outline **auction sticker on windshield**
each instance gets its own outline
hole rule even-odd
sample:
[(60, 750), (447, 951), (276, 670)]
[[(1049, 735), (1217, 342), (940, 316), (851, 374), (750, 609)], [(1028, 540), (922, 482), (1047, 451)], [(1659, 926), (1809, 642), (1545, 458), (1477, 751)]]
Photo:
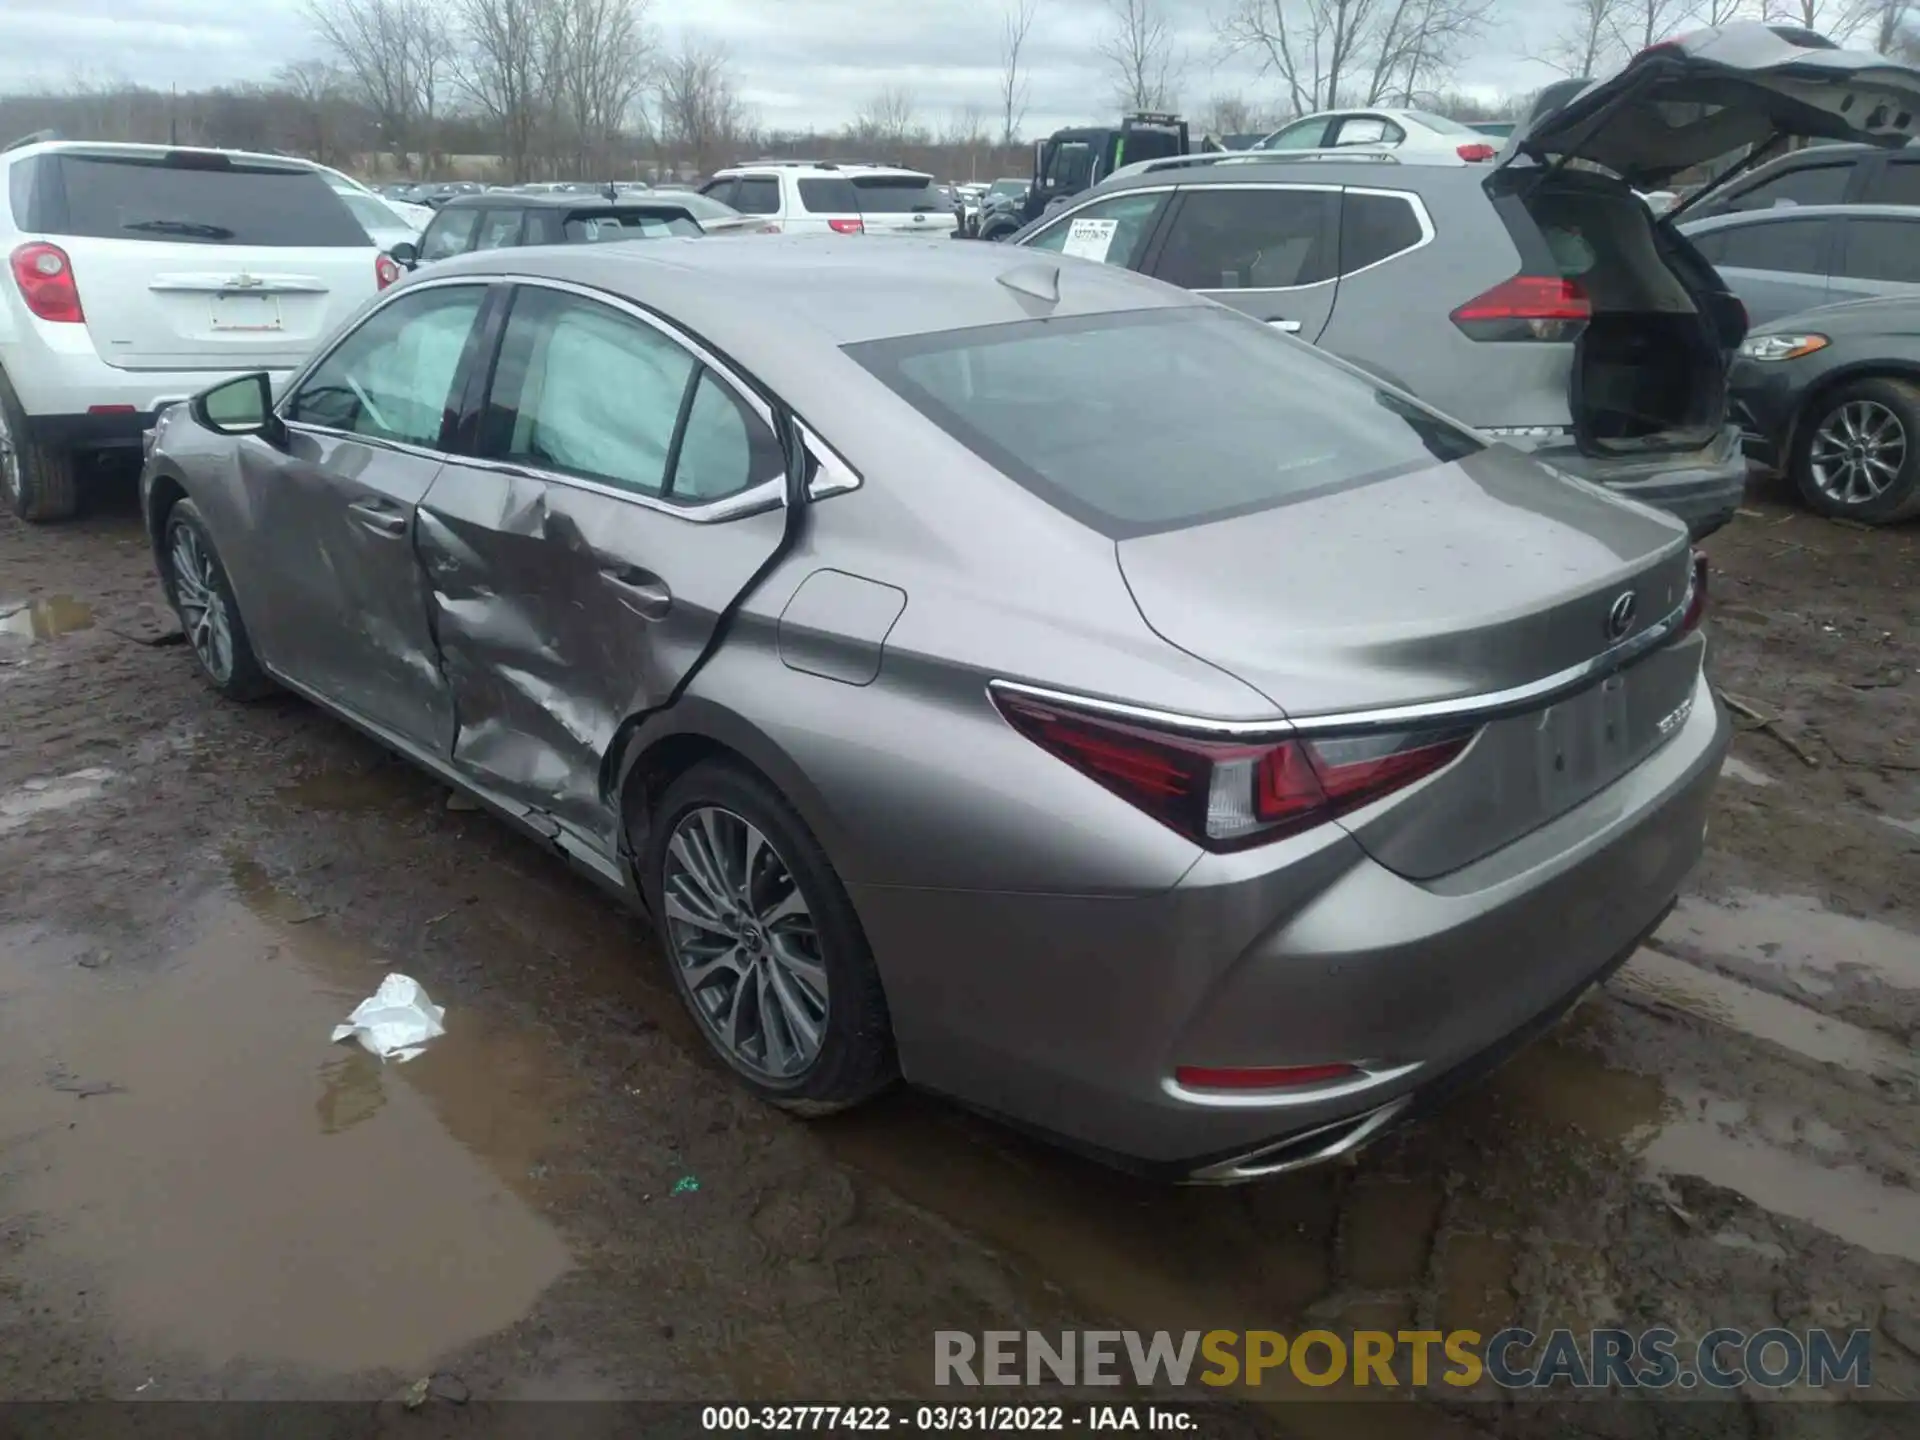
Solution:
[(1118, 221), (1113, 219), (1076, 219), (1071, 222), (1068, 236), (1062, 251), (1065, 255), (1105, 262), (1117, 229)]

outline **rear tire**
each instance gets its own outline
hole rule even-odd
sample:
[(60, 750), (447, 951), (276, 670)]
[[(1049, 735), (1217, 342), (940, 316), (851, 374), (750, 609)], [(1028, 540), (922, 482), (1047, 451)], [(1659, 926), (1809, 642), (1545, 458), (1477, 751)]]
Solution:
[(854, 910), (827, 856), (797, 813), (763, 778), (734, 763), (706, 760), (669, 784), (653, 817), (641, 866), (642, 881), (676, 987), (714, 1053), (753, 1091), (768, 1102), (813, 1117), (848, 1108), (886, 1088), (898, 1075), (890, 1019), (877, 970)]
[(202, 674), (215, 689), (228, 698), (240, 701), (257, 700), (275, 688), (256, 658), (223, 565), (206, 524), (191, 500), (179, 499), (165, 515), (161, 552), (165, 591), (176, 612)]
[(1876, 525), (1894, 523), (1920, 514), (1920, 388), (1907, 381), (1878, 377), (1854, 381), (1818, 399), (1804, 414), (1790, 457), (1789, 473), (1805, 504), (1818, 514)]
[(35, 523), (73, 518), (79, 508), (79, 493), (73, 455), (68, 448), (34, 441), (30, 421), (4, 372), (0, 372), (0, 501), (19, 518)]

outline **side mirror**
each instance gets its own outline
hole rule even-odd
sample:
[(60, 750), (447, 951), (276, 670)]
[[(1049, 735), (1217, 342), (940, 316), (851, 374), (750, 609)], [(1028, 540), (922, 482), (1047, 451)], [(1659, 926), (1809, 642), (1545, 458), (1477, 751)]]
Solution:
[(279, 418), (273, 413), (270, 376), (261, 370), (240, 376), (211, 387), (194, 396), (189, 403), (189, 412), (197, 424), (216, 433), (231, 436), (258, 435), (278, 447), (284, 434)]
[(388, 252), (390, 258), (404, 269), (412, 270), (418, 262), (418, 246), (412, 241), (400, 241), (393, 245)]

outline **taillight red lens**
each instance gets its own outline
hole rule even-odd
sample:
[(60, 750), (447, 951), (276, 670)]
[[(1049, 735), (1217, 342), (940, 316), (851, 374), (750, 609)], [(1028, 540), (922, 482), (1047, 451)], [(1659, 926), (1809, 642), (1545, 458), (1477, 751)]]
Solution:
[(1290, 1088), (1352, 1078), (1364, 1072), (1349, 1063), (1284, 1067), (1222, 1067), (1178, 1066), (1174, 1072), (1177, 1084), (1194, 1089), (1245, 1090), (1269, 1090)]
[(376, 256), (375, 266), (377, 290), (383, 290), (400, 280), (402, 273), (400, 266), (388, 254), (382, 253)]
[(1516, 275), (1458, 307), (1451, 314), (1452, 321), (1468, 338), (1480, 341), (1569, 341), (1577, 337), (1591, 317), (1591, 304), (1583, 288), (1575, 281), (1556, 276)]
[(864, 223), (862, 219), (836, 219), (828, 220), (831, 231), (841, 234), (860, 234), (864, 232)]
[(1494, 160), (1496, 153), (1495, 147), (1486, 143), (1467, 143), (1458, 146), (1456, 152), (1463, 161), (1472, 162), (1484, 162)]
[(29, 311), (42, 320), (63, 323), (84, 323), (84, 315), (70, 259), (60, 247), (44, 242), (31, 242), (18, 247), (11, 254), (10, 265), (15, 282)]
[(1692, 553), (1692, 572), (1684, 610), (1678, 634), (1683, 635), (1695, 630), (1702, 621), (1707, 607), (1709, 591), (1709, 562), (1705, 553), (1695, 549)]
[(1309, 829), (1396, 791), (1450, 764), (1472, 738), (1471, 730), (1413, 731), (1351, 737), (1308, 738), (1260, 744), (1205, 739), (1100, 716), (997, 690), (994, 700), (1009, 724), (1058, 758), (1189, 839), (1217, 852), (1239, 849)]

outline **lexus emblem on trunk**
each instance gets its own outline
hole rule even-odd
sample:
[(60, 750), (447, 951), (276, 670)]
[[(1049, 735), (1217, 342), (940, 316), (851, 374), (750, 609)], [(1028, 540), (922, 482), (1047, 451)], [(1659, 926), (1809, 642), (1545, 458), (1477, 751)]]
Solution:
[(1629, 590), (1619, 595), (1611, 605), (1606, 618), (1606, 632), (1609, 640), (1618, 640), (1624, 637), (1632, 626), (1636, 610), (1636, 592)]

